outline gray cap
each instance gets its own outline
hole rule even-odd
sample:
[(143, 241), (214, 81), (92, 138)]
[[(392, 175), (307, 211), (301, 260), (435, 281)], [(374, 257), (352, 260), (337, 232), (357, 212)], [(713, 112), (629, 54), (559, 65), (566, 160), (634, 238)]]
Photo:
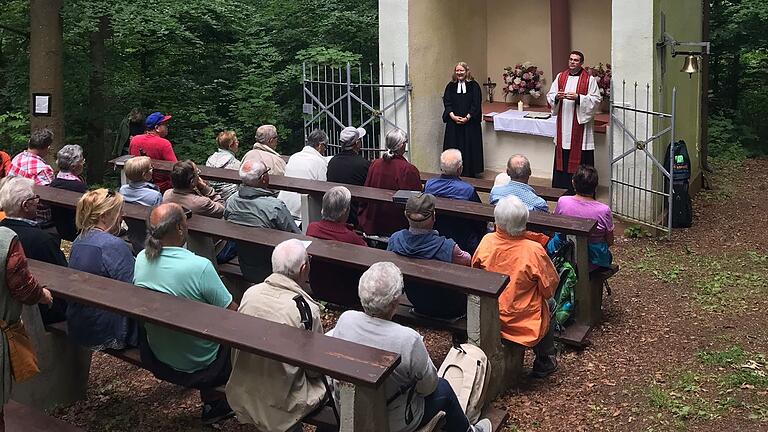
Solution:
[(357, 128), (350, 126), (343, 129), (340, 134), (339, 138), (342, 149), (347, 149), (352, 148), (353, 144), (358, 140), (362, 138), (366, 135), (366, 130), (363, 128)]
[(435, 198), (432, 194), (426, 193), (423, 193), (410, 197), (407, 201), (405, 208), (405, 213), (407, 218), (416, 222), (424, 221), (433, 215), (435, 211)]

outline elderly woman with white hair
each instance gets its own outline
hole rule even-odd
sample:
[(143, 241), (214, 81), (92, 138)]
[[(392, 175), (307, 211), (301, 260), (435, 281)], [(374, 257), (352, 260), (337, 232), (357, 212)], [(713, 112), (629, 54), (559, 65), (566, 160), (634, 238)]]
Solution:
[(472, 266), (490, 271), (509, 275), (510, 281), (498, 299), (501, 324), (501, 338), (528, 347), (532, 347), (536, 355), (531, 376), (537, 378), (543, 378), (554, 372), (557, 368), (549, 308), (546, 300), (553, 297), (559, 281), (558, 273), (541, 243), (530, 236), (526, 229), (529, 213), (525, 204), (515, 196), (509, 196), (501, 199), (494, 210), (496, 231), (485, 236), (481, 241), (472, 259)]
[[(81, 176), (84, 169), (85, 160), (82, 148), (78, 145), (66, 145), (57, 152), (57, 165), (59, 169), (55, 179), (51, 182), (50, 186), (80, 193), (84, 193), (88, 190), (88, 186)], [(51, 209), (53, 221), (60, 237), (65, 240), (72, 241), (77, 237), (78, 230), (75, 225), (75, 211), (67, 208), (54, 206)]]
[[(364, 186), (392, 190), (407, 190), (422, 191), (419, 170), (404, 158), (409, 136), (405, 131), (396, 128), (389, 131), (386, 135), (385, 141), (387, 150), (380, 159), (374, 160), (371, 164)], [(364, 232), (370, 235), (388, 236), (397, 231), (408, 227), (408, 223), (403, 214), (401, 206), (391, 203), (364, 202), (360, 204), (359, 223)]]
[[(347, 222), (351, 206), (351, 193), (345, 186), (337, 186), (328, 190), (323, 197), (321, 215), (323, 220), (310, 223), (306, 232), (307, 236), (328, 240), (332, 240), (362, 246), (367, 246), (364, 240), (350, 228)], [(314, 296), (325, 301), (348, 307), (359, 307), (359, 301), (355, 288), (359, 279), (360, 273), (337, 267), (330, 264), (314, 266), (310, 275), (310, 282)]]
[(391, 321), (398, 306), (403, 290), (403, 277), (398, 267), (390, 262), (380, 262), (371, 266), (360, 278), (358, 292), (364, 312), (348, 311), (342, 314), (330, 335), (345, 340), (396, 353), (401, 356), (401, 362), (384, 383), (387, 398), (392, 401), (387, 404), (390, 432), (410, 432), (427, 423), (440, 411), (446, 412), (445, 432), (489, 432), (493, 429), (489, 419), (483, 419), (474, 425), (470, 425), (453, 390), (445, 379), (438, 377), (436, 368), (430, 358), (421, 335), (414, 330)]
[[(258, 430), (272, 432), (301, 430), (301, 419), (325, 401), (327, 393), (322, 375), (260, 356), (237, 350), (232, 351), (232, 372), (226, 388), (227, 399), (241, 423), (254, 424)], [(290, 239), (277, 245), (272, 254), (271, 260), (273, 273), (261, 283), (250, 287), (245, 293), (237, 312), (317, 333), (323, 332), (320, 316), (321, 306), (299, 285), (307, 280), (310, 268), (309, 258), (303, 244), (298, 239)], [(310, 316), (309, 322), (302, 321), (303, 312)]]

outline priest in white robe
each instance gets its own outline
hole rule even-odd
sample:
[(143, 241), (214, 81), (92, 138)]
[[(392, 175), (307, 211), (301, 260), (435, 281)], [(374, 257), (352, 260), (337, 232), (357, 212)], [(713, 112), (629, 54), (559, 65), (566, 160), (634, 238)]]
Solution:
[(584, 55), (578, 51), (574, 51), (569, 54), (568, 68), (557, 75), (547, 95), (547, 99), (552, 109), (552, 114), (557, 117), (557, 131), (554, 142), (556, 146), (552, 182), (553, 187), (566, 189), (573, 195), (572, 177), (578, 166), (582, 164), (594, 166), (594, 117), (601, 101), (601, 97), (596, 79), (583, 69)]

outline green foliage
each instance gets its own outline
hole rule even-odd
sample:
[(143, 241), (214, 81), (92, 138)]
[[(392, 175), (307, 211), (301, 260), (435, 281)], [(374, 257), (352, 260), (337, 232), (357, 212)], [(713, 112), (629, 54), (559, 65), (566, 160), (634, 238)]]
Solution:
[[(136, 0), (129, 2), (109, 2), (102, 0), (67, 0), (63, 7), (66, 141), (82, 144), (87, 131), (91, 68), (90, 43), (101, 16), (109, 19), (110, 35), (106, 40), (107, 58), (105, 77), (105, 97), (108, 103), (104, 114), (108, 131), (113, 133), (130, 110), (137, 106), (146, 113), (161, 111), (173, 115), (169, 136), (178, 157), (204, 161), (215, 149), (215, 135), (222, 130), (236, 130), (244, 153), (251, 147), (255, 126), (268, 123), (276, 125), (280, 134), (280, 152), (290, 153), (303, 145), (301, 70), (302, 60), (335, 64), (347, 62), (378, 63), (378, 9), (376, 0), (222, 0), (213, 2), (201, 0)], [(0, 113), (15, 113), (28, 111), (28, 55), (25, 36), (0, 30)], [(0, 18), (3, 25), (24, 30), (28, 29), (28, 0), (5, 0)], [(7, 139), (2, 133), (11, 126), (0, 124), (0, 138)]]
[(708, 365), (723, 366), (730, 366), (741, 362), (745, 359), (746, 355), (745, 351), (739, 346), (734, 346), (723, 351), (704, 351), (697, 353), (697, 358), (703, 363)]
[(20, 112), (7, 112), (0, 115), (0, 142), (2, 146), (2, 150), (12, 156), (26, 148), (28, 137), (29, 123), (26, 115)]
[(633, 225), (628, 227), (624, 231), (624, 236), (628, 238), (635, 238), (652, 237), (652, 234), (641, 226), (637, 225)]
[(768, 2), (761, 0), (710, 0), (711, 11), (710, 25), (713, 54), (710, 58), (711, 99), (710, 134), (710, 155), (714, 157), (737, 158), (752, 154), (768, 154), (768, 124), (764, 121), (768, 106), (768, 32), (764, 31), (768, 23)]

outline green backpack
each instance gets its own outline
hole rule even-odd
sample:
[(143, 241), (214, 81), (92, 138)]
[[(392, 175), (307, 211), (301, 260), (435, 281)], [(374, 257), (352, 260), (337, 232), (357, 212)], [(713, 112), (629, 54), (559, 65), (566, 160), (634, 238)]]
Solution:
[(568, 240), (553, 254), (552, 260), (560, 278), (559, 284), (554, 296), (555, 304), (553, 315), (556, 330), (561, 331), (569, 324), (573, 317), (575, 306), (575, 290), (578, 280), (576, 268), (572, 261), (574, 246), (572, 241)]

